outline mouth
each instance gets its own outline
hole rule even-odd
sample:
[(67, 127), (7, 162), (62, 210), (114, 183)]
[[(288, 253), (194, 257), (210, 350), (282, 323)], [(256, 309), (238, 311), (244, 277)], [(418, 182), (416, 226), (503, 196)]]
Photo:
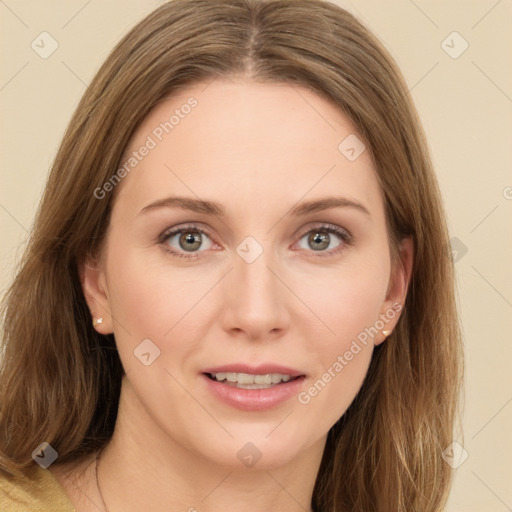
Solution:
[(204, 375), (216, 382), (241, 389), (265, 389), (282, 385), (291, 381), (297, 380), (305, 377), (305, 375), (298, 375), (294, 376), (286, 373), (275, 373), (257, 374), (230, 372), (205, 372)]
[(256, 366), (239, 363), (208, 368), (202, 370), (202, 382), (206, 385), (205, 390), (211, 396), (229, 406), (247, 412), (263, 412), (277, 407), (290, 400), (300, 392), (307, 377), (304, 373), (284, 366), (272, 364), (261, 364)]

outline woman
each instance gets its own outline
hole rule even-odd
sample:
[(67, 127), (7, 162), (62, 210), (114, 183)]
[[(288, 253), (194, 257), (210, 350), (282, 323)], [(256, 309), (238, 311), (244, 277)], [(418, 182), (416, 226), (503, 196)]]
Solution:
[(153, 11), (118, 44), (89, 86), (72, 119), (55, 160), (21, 268), (6, 298), (0, 400), (0, 485), (6, 510), (127, 511), (183, 510), (440, 511), (447, 500), (451, 478), (441, 453), (452, 441), (461, 376), (461, 344), (454, 298), (452, 261), (445, 255), (448, 237), (440, 195), (421, 126), (399, 69), (377, 39), (349, 13), (332, 3), (316, 0), (174, 0)]

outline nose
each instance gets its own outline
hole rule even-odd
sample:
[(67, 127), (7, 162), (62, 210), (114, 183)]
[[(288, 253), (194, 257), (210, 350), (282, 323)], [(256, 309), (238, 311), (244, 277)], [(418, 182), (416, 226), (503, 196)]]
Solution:
[(292, 294), (290, 292), (279, 278), (275, 268), (275, 261), (271, 261), (264, 251), (258, 259), (250, 264), (235, 254), (233, 270), (228, 274), (223, 290), (224, 295), (221, 308), (222, 324), (225, 331), (237, 336), (253, 340), (264, 340), (281, 335), (290, 327), (290, 316), (289, 303)]

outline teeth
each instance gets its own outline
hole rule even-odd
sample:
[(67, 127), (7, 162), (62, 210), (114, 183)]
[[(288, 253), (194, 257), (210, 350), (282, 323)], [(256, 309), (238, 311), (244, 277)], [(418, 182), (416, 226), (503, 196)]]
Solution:
[(215, 374), (211, 374), (214, 378), (216, 380), (220, 382), (225, 381), (230, 384), (234, 384), (238, 387), (241, 387), (249, 389), (257, 389), (270, 387), (281, 382), (287, 382), (291, 379), (290, 375), (281, 374), (275, 373), (271, 374), (257, 375), (243, 373), (223, 372)]
[(272, 375), (271, 373), (271, 379), (273, 384), (275, 384), (281, 381), (281, 377), (283, 377), (279, 374), (277, 374), (273, 373)]
[(271, 374), (267, 374), (265, 375), (255, 375), (253, 379), (255, 384), (272, 384), (272, 378)]
[(255, 384), (255, 376), (248, 374), (241, 373), (236, 375), (236, 382), (239, 384)]

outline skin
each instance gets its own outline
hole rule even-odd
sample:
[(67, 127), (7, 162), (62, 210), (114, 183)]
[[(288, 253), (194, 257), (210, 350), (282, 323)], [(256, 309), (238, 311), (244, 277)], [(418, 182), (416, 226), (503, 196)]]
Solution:
[[(118, 185), (106, 242), (98, 261), (89, 261), (82, 270), (83, 289), (93, 318), (104, 318), (96, 328), (100, 333), (114, 333), (125, 372), (116, 431), (101, 460), (99, 468), (100, 485), (109, 511), (234, 510), (259, 511), (308, 511), (328, 431), (353, 401), (364, 380), (374, 347), (387, 338), (380, 330), (326, 386), (306, 405), (295, 397), (270, 410), (246, 413), (220, 402), (209, 393), (200, 376), (202, 368), (235, 362), (276, 362), (307, 374), (301, 390), (307, 390), (349, 349), (354, 339), (396, 303), (404, 304), (413, 258), (412, 240), (403, 240), (400, 249), (401, 266), (392, 267), (382, 196), (368, 150), (351, 162), (337, 148), (344, 138), (358, 130), (337, 107), (308, 89), (284, 84), (263, 84), (240, 78), (197, 84), (158, 105), (138, 129), (124, 155), (140, 148), (152, 131), (193, 95), (199, 103)], [(94, 477), (94, 465), (89, 458), (80, 468), (55, 464), (51, 469), (78, 510), (98, 510), (101, 504)], [(172, 255), (165, 247), (188, 254), (179, 243), (179, 235), (160, 243), (159, 236), (173, 227), (184, 227), (191, 223), (208, 231), (193, 260)], [(218, 202), (226, 211), (225, 217), (168, 207), (140, 211), (152, 202), (172, 195)], [(329, 209), (299, 217), (288, 214), (298, 203), (337, 195), (362, 204), (369, 212), (350, 206)], [(312, 230), (327, 223), (345, 229), (352, 235), (352, 243), (327, 233), (328, 247), (315, 251), (308, 238)], [(134, 349), (147, 337), (160, 349), (160, 356), (148, 367), (133, 355)], [(235, 250), (248, 235), (254, 238), (264, 251), (253, 263), (247, 263)], [(246, 468), (236, 454), (249, 441), (263, 454), (255, 466)], [(382, 329), (393, 330), (399, 317), (398, 313)]]

